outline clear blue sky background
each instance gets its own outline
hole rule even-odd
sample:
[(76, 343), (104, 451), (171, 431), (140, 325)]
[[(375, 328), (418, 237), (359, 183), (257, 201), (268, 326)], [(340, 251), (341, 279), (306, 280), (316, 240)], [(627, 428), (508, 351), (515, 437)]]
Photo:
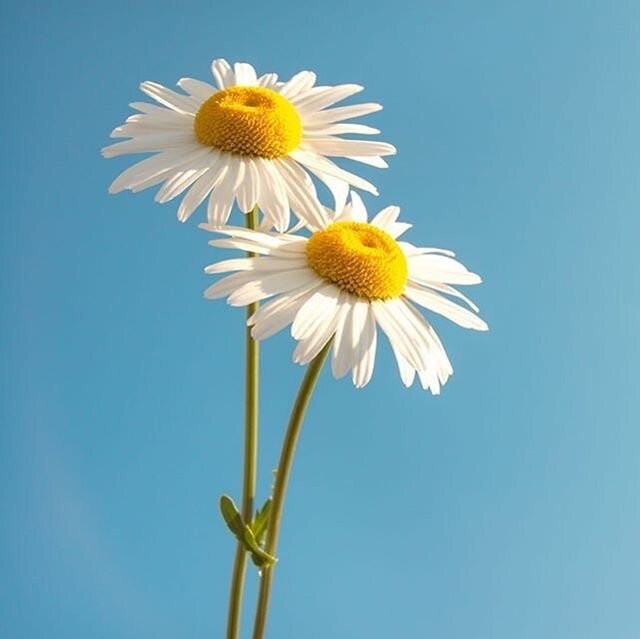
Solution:
[[(636, 639), (640, 634), (640, 443), (638, 381), (640, 142), (640, 6), (634, 1), (366, 2), (190, 2), (5, 2), (0, 21), (2, 85), (2, 340), (0, 636), (21, 639), (222, 637), (233, 544), (216, 512), (219, 493), (239, 494), (242, 312), (201, 298), (208, 279), (201, 269), (217, 257), (194, 222), (181, 226), (175, 219), (176, 204), (156, 205), (151, 192), (108, 196), (107, 185), (131, 160), (103, 160), (98, 152), (139, 94), (137, 84), (146, 78), (171, 85), (182, 76), (207, 78), (212, 57), (251, 61), (261, 72), (314, 69), (323, 83), (359, 82), (386, 110), (369, 118), (400, 151), (388, 171), (369, 171), (382, 196), (365, 200), (371, 209), (396, 202), (415, 225), (410, 240), (454, 249), (486, 282), (472, 292), (492, 330), (478, 335), (435, 319), (457, 371), (439, 398), (402, 387), (386, 346), (381, 349), (373, 382), (361, 392), (324, 374), (302, 437), (286, 511), (269, 635), (278, 639), (434, 637), (452, 639)], [(260, 496), (267, 494), (286, 415), (302, 371), (289, 362), (292, 340), (284, 333), (265, 346)]]

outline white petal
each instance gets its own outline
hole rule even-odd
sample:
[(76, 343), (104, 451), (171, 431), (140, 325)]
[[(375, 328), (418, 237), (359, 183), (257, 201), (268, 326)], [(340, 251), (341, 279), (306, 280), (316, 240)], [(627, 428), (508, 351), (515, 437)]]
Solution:
[(312, 114), (308, 114), (303, 121), (303, 126), (318, 126), (331, 124), (342, 121), (379, 111), (382, 109), (382, 105), (375, 103), (360, 104), (334, 108), (321, 111)]
[(431, 282), (452, 284), (471, 285), (481, 283), (481, 278), (476, 274), (468, 271), (460, 262), (447, 256), (434, 254), (423, 254), (408, 257), (408, 264), (411, 277), (417, 281), (426, 283)]
[(197, 150), (198, 146), (195, 141), (192, 134), (181, 131), (177, 131), (172, 133), (160, 133), (153, 135), (146, 135), (107, 146), (100, 150), (104, 158), (110, 158), (126, 154), (133, 154), (165, 151), (169, 149), (190, 150)]
[(412, 224), (396, 222), (392, 224), (387, 227), (386, 231), (394, 240), (400, 236), (412, 227)]
[(228, 62), (223, 59), (217, 59), (213, 61), (211, 66), (213, 75), (220, 90), (224, 89), (235, 84), (235, 75)]
[(261, 158), (256, 158), (255, 163), (259, 181), (259, 194), (258, 203), (265, 216), (279, 232), (283, 232), (287, 229), (290, 219), (289, 201), (286, 186), (280, 173), (271, 161)]
[(205, 230), (213, 230), (214, 232), (259, 243), (272, 248), (280, 248), (290, 245), (298, 245), (300, 252), (304, 250), (303, 245), (308, 239), (300, 236), (292, 236), (283, 234), (265, 233), (237, 226), (224, 226), (224, 227), (212, 229), (207, 227)]
[(210, 170), (195, 183), (183, 199), (178, 209), (177, 214), (178, 219), (182, 222), (186, 221), (206, 198), (216, 186), (224, 177), (226, 173), (226, 167), (221, 162), (217, 166)]
[(236, 85), (241, 86), (253, 86), (257, 85), (257, 76), (254, 67), (247, 63), (235, 63), (234, 67), (235, 75)]
[(337, 323), (333, 346), (331, 366), (333, 375), (336, 379), (343, 377), (350, 369), (353, 365), (354, 349), (352, 338), (352, 327), (355, 298), (349, 295), (341, 305), (340, 314)]
[[(473, 311), (477, 313), (479, 312), (479, 308), (472, 300), (456, 289), (448, 285), (439, 283), (430, 282), (427, 284), (423, 284), (420, 286), (427, 286), (431, 289), (457, 298), (465, 302)], [(411, 276), (409, 276), (409, 282), (413, 282)]]
[(121, 138), (134, 137), (164, 133), (173, 133), (181, 131), (189, 133), (193, 133), (193, 127), (194, 117), (189, 114), (182, 113), (159, 107), (159, 111), (152, 114), (135, 114), (128, 117), (125, 124), (118, 126), (111, 132), (110, 137), (115, 138)]
[(243, 181), (238, 190), (237, 195), (238, 206), (242, 212), (247, 213), (254, 208), (258, 200), (258, 187), (259, 185), (257, 171), (254, 161), (250, 158), (244, 158), (242, 162), (245, 168), (245, 173)]
[(160, 103), (176, 111), (189, 114), (195, 115), (200, 105), (199, 101), (189, 96), (179, 94), (155, 82), (145, 81), (140, 84), (140, 90)]
[(377, 156), (392, 155), (396, 153), (395, 147), (387, 143), (375, 141), (363, 140), (352, 140), (333, 137), (319, 138), (321, 137), (310, 137), (305, 139), (301, 148), (305, 150), (310, 149), (322, 155), (334, 157), (363, 156)]
[(154, 198), (156, 202), (163, 203), (167, 202), (176, 197), (190, 186), (210, 169), (206, 166), (205, 168), (191, 169), (177, 172), (169, 179), (165, 182)]
[(426, 347), (427, 355), (425, 365), (418, 368), (418, 372), (434, 369), (441, 383), (445, 383), (449, 376), (453, 371), (443, 346), (437, 335), (430, 324), (406, 299), (400, 298), (399, 312), (403, 314), (402, 322), (405, 326), (405, 331), (412, 333), (416, 342), (419, 341)]
[(313, 294), (301, 308), (296, 316), (291, 328), (291, 334), (297, 340), (305, 339), (321, 328), (329, 315), (330, 317), (337, 306), (339, 297), (339, 290), (334, 284), (325, 284)]
[(265, 339), (275, 334), (291, 323), (299, 309), (308, 299), (318, 287), (322, 285), (322, 281), (318, 280), (289, 293), (284, 294), (260, 307), (249, 319), (248, 324), (253, 326), (252, 335), (255, 339)]
[(417, 332), (412, 329), (411, 322), (406, 321), (406, 313), (399, 298), (385, 301), (375, 301), (371, 303), (376, 320), (394, 347), (415, 369), (422, 369), (426, 367), (428, 362), (427, 355), (428, 351), (425, 338), (415, 334)]
[(410, 299), (420, 305), (434, 312), (444, 316), (462, 327), (482, 331), (488, 330), (487, 324), (475, 314), (468, 310), (458, 305), (435, 292), (430, 291), (410, 285), (408, 285), (405, 290), (404, 294)]
[(347, 84), (330, 87), (316, 87), (303, 94), (298, 95), (291, 100), (297, 108), (303, 113), (317, 111), (358, 93), (363, 90), (362, 86), (354, 84)]
[(323, 228), (327, 223), (326, 212), (320, 204), (311, 180), (304, 170), (293, 161), (288, 158), (284, 158), (275, 161), (275, 165), (279, 171), (283, 181), (286, 187), (290, 204), (296, 215), (305, 220), (311, 228)]
[(358, 222), (365, 223), (367, 222), (367, 211), (365, 206), (361, 198), (357, 192), (351, 190), (351, 219)]
[(185, 158), (191, 157), (191, 153), (171, 149), (157, 154), (140, 161), (130, 167), (121, 173), (114, 181), (109, 188), (109, 193), (117, 193), (125, 189), (131, 189), (139, 183), (154, 177), (159, 174), (179, 169)]
[(336, 178), (331, 175), (318, 171), (314, 171), (314, 173), (329, 189), (334, 199), (333, 211), (344, 211), (349, 191), (349, 184), (342, 179)]
[(441, 386), (436, 371), (432, 369), (429, 369), (425, 371), (417, 371), (420, 379), (421, 385), (424, 390), (430, 390), (433, 395), (439, 395)]
[(316, 357), (334, 334), (337, 326), (338, 311), (336, 311), (332, 317), (315, 333), (307, 339), (299, 341), (294, 350), (292, 358), (293, 362), (302, 365), (306, 365)]
[(369, 303), (359, 299), (352, 310), (352, 340), (355, 349), (352, 376), (353, 384), (358, 388), (362, 388), (370, 381), (374, 367), (377, 337), (376, 332), (376, 324), (374, 314)]
[[(228, 220), (235, 197), (238, 184), (244, 174), (244, 166), (237, 157), (230, 155), (224, 155), (222, 159), (227, 161), (226, 169), (219, 178), (216, 186), (210, 195), (207, 210), (207, 218), (210, 225), (214, 227), (219, 227), (225, 224)], [(221, 162), (221, 166), (224, 167), (224, 162)]]
[[(380, 130), (370, 126), (356, 123), (342, 123), (316, 127), (305, 127), (303, 140), (309, 139), (322, 138), (347, 134), (374, 135), (380, 133)], [(364, 160), (371, 161), (368, 157)]]
[(205, 297), (208, 299), (214, 299), (224, 297), (246, 284), (256, 277), (252, 271), (243, 271), (234, 273), (219, 280), (210, 286), (205, 291)]
[(135, 185), (129, 187), (132, 192), (136, 193), (161, 183), (166, 179), (170, 178), (174, 170), (175, 169), (166, 169), (144, 179), (136, 181)]
[(205, 272), (209, 274), (214, 274), (233, 271), (247, 271), (262, 272), (288, 270), (302, 268), (306, 266), (307, 262), (305, 258), (295, 259), (290, 259), (267, 257), (256, 258), (254, 257), (248, 257), (244, 258), (234, 258), (221, 261), (206, 267)]
[[(444, 384), (447, 380), (449, 376), (453, 374), (453, 369), (443, 345), (437, 334), (429, 322), (423, 319), (427, 327), (427, 332), (429, 336), (432, 355), (437, 363), (438, 376), (441, 384)], [(418, 310), (413, 309), (415, 313), (419, 316)]]
[(157, 114), (168, 110), (158, 105), (139, 101), (135, 101), (128, 104), (130, 107), (145, 114)]
[(378, 168), (388, 168), (388, 163), (380, 157), (378, 156), (365, 157), (361, 156), (354, 156), (350, 155), (344, 157), (347, 159)]
[[(217, 248), (232, 249), (240, 250), (261, 255), (272, 255), (273, 249), (260, 244), (248, 240), (231, 238), (229, 239), (219, 239), (210, 241), (209, 245)], [(205, 225), (201, 225), (199, 226), (205, 230), (214, 231), (220, 230), (216, 228), (213, 229)]]
[(278, 81), (278, 75), (274, 73), (268, 73), (259, 77), (257, 81), (258, 86), (269, 88), (274, 88)]
[(388, 206), (375, 215), (370, 222), (373, 225), (386, 231), (390, 226), (396, 222), (400, 212), (400, 208), (396, 206)]
[(438, 254), (445, 255), (449, 257), (455, 257), (455, 253), (449, 250), (431, 247), (417, 247), (410, 243), (409, 242), (399, 241), (398, 244), (405, 254), (407, 258), (427, 254)]
[(353, 186), (378, 196), (378, 192), (374, 185), (356, 175), (342, 169), (330, 160), (313, 152), (297, 150), (291, 153), (290, 156), (318, 176), (322, 180), (324, 175), (330, 175), (335, 178), (340, 179)]
[(295, 75), (279, 89), (280, 94), (285, 97), (291, 99), (300, 93), (312, 87), (316, 79), (315, 73), (308, 71), (301, 71)]
[(342, 321), (343, 316), (346, 311), (343, 305), (344, 298), (344, 294), (340, 293), (337, 305), (332, 308), (330, 313), (325, 316), (324, 321), (314, 332), (310, 333), (308, 338), (299, 341), (293, 353), (293, 362), (303, 365), (308, 363), (315, 358), (335, 333), (338, 323)]
[(297, 269), (285, 272), (268, 273), (258, 277), (252, 273), (253, 279), (230, 295), (228, 303), (234, 306), (242, 306), (256, 302), (266, 298), (304, 286), (318, 280), (318, 276), (312, 269), (308, 268)]
[(394, 354), (397, 362), (402, 382), (406, 387), (410, 387), (413, 383), (415, 379), (416, 370), (399, 351), (396, 345), (392, 342), (390, 342)]
[(181, 78), (177, 83), (183, 90), (187, 92), (196, 99), (202, 102), (206, 101), (210, 97), (217, 92), (216, 88), (212, 85), (206, 82), (197, 79), (189, 78)]

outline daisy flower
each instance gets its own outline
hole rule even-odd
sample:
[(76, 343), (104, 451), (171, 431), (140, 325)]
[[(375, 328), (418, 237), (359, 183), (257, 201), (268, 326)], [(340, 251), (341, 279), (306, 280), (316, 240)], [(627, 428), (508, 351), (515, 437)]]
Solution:
[[(418, 306), (443, 316), (463, 327), (483, 331), (489, 327), (476, 315), (478, 307), (451, 285), (469, 285), (481, 283), (480, 277), (469, 271), (447, 250), (417, 247), (397, 238), (412, 225), (398, 222), (399, 207), (386, 207), (368, 222), (366, 209), (358, 195), (352, 192), (351, 201), (341, 213), (307, 236), (269, 233), (229, 227), (217, 231), (229, 237), (209, 242), (214, 246), (254, 252), (258, 257), (225, 260), (207, 267), (205, 271), (212, 274), (234, 272), (207, 288), (206, 298), (228, 297), (229, 305), (241, 306), (273, 297), (249, 319), (254, 339), (265, 339), (290, 324), (293, 337), (298, 341), (292, 359), (299, 364), (308, 364), (332, 338), (332, 372), (337, 379), (351, 371), (354, 385), (363, 388), (371, 378), (375, 362), (378, 326), (386, 334), (396, 358), (403, 383), (410, 387), (418, 374), (422, 387), (437, 395), (453, 371), (442, 343), (431, 325), (417, 310)], [(471, 310), (453, 302), (451, 298), (462, 300)]]
[(361, 91), (360, 85), (315, 86), (316, 75), (309, 71), (301, 71), (286, 82), (279, 82), (277, 74), (269, 73), (258, 77), (253, 67), (246, 63), (230, 64), (222, 58), (212, 62), (212, 72), (217, 86), (191, 78), (183, 78), (176, 83), (185, 93), (178, 93), (153, 82), (142, 82), (140, 89), (159, 104), (135, 102), (130, 105), (138, 111), (112, 132), (111, 137), (129, 139), (106, 147), (101, 151), (106, 158), (127, 154), (150, 153), (154, 154), (124, 171), (110, 186), (111, 194), (127, 189), (135, 192), (162, 183), (155, 200), (166, 202), (187, 191), (178, 209), (178, 220), (186, 221), (208, 196), (207, 217), (210, 226), (225, 225), (235, 200), (242, 212), (248, 212), (257, 204), (265, 216), (265, 226), (284, 231), (288, 226), (291, 209), (305, 222), (320, 225), (326, 222), (324, 209), (318, 202), (311, 174), (324, 182), (333, 194), (338, 211), (345, 204), (349, 186), (378, 194), (371, 183), (337, 166), (329, 157), (342, 157), (378, 167), (388, 166), (381, 157), (395, 153), (394, 147), (387, 143), (339, 137), (345, 134), (378, 134), (378, 130), (350, 120), (382, 109), (379, 104), (369, 103), (335, 107), (336, 103)]

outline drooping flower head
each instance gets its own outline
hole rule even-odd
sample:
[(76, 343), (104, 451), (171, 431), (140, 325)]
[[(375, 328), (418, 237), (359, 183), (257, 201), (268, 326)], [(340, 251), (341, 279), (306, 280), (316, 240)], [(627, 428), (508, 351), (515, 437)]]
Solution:
[[(311, 236), (257, 232), (231, 226), (218, 231), (230, 237), (211, 241), (214, 246), (255, 252), (259, 257), (226, 260), (206, 267), (208, 273), (235, 272), (213, 284), (204, 294), (209, 298), (227, 297), (230, 305), (241, 306), (272, 297), (249, 321), (255, 339), (265, 339), (290, 324), (293, 337), (298, 341), (293, 356), (295, 362), (305, 364), (311, 361), (332, 337), (332, 370), (335, 377), (341, 377), (351, 370), (353, 383), (358, 387), (366, 385), (372, 376), (376, 351), (378, 325), (386, 335), (396, 358), (403, 383), (410, 387), (417, 373), (423, 387), (436, 395), (453, 371), (442, 343), (431, 325), (417, 310), (417, 305), (444, 316), (463, 327), (483, 331), (488, 329), (486, 323), (476, 315), (478, 308), (451, 284), (469, 285), (481, 283), (480, 276), (470, 272), (447, 250), (417, 247), (397, 238), (412, 225), (398, 222), (399, 207), (391, 206), (383, 209), (368, 223), (366, 210), (358, 195), (352, 192), (351, 201), (339, 215), (334, 215), (324, 226), (312, 228)], [(461, 299), (471, 310), (452, 302), (451, 297)]]
[(183, 77), (177, 84), (186, 93), (178, 93), (154, 82), (143, 82), (139, 88), (158, 103), (135, 102), (130, 105), (139, 111), (111, 133), (112, 137), (130, 139), (105, 147), (102, 152), (105, 157), (144, 153), (154, 154), (124, 171), (111, 185), (110, 192), (115, 193), (127, 189), (138, 191), (162, 183), (155, 200), (166, 202), (187, 191), (178, 209), (178, 218), (184, 222), (208, 197), (207, 216), (209, 224), (216, 227), (226, 224), (235, 200), (242, 211), (247, 212), (257, 204), (265, 215), (265, 226), (286, 231), (291, 209), (305, 222), (317, 225), (326, 223), (325, 213), (317, 198), (311, 174), (326, 184), (333, 194), (338, 210), (344, 205), (350, 185), (377, 194), (371, 183), (337, 166), (329, 157), (341, 157), (380, 167), (387, 166), (382, 157), (395, 153), (394, 147), (386, 143), (339, 137), (344, 134), (377, 134), (378, 130), (349, 120), (380, 110), (382, 106), (372, 103), (333, 107), (336, 103), (363, 90), (360, 85), (315, 86), (316, 75), (309, 71), (301, 71), (286, 82), (279, 82), (276, 74), (270, 73), (258, 77), (253, 66), (238, 62), (232, 67), (222, 58), (211, 63), (217, 87), (199, 80)]

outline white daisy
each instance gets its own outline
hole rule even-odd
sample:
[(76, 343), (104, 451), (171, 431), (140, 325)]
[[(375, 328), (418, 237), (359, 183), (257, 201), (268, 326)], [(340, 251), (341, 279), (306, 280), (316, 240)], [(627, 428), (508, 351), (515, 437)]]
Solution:
[(101, 152), (108, 158), (125, 154), (154, 153), (125, 171), (110, 185), (111, 194), (127, 189), (136, 192), (163, 182), (156, 196), (157, 202), (167, 202), (187, 190), (178, 210), (178, 218), (184, 222), (208, 196), (208, 224), (218, 227), (226, 223), (235, 200), (244, 213), (258, 205), (265, 215), (265, 225), (284, 231), (289, 225), (290, 208), (305, 222), (317, 225), (326, 224), (323, 206), (319, 205), (310, 173), (330, 187), (339, 211), (346, 201), (349, 185), (377, 194), (371, 183), (337, 166), (329, 157), (342, 157), (378, 167), (388, 166), (381, 157), (395, 153), (394, 147), (386, 143), (338, 137), (344, 134), (378, 134), (378, 129), (349, 121), (354, 118), (380, 110), (380, 104), (370, 103), (336, 107), (332, 105), (363, 90), (360, 85), (315, 86), (316, 75), (309, 71), (301, 71), (286, 82), (278, 82), (277, 74), (269, 73), (258, 77), (253, 66), (238, 62), (232, 68), (226, 60), (213, 60), (212, 71), (217, 85), (184, 77), (176, 83), (185, 93), (178, 93), (153, 82), (143, 82), (139, 88), (158, 103), (135, 102), (130, 105), (139, 111), (111, 133), (111, 137), (131, 139), (105, 147)]
[[(476, 315), (478, 308), (451, 284), (469, 285), (480, 283), (481, 279), (453, 258), (453, 252), (432, 248), (421, 248), (396, 239), (412, 225), (398, 222), (399, 207), (391, 206), (383, 209), (369, 223), (364, 205), (358, 195), (352, 192), (351, 202), (342, 213), (308, 237), (292, 234), (275, 234), (230, 227), (218, 230), (230, 237), (209, 242), (214, 246), (254, 252), (258, 257), (225, 260), (207, 267), (206, 273), (234, 273), (213, 284), (205, 293), (206, 298), (228, 297), (229, 305), (242, 306), (275, 296), (273, 300), (262, 306), (249, 320), (254, 338), (265, 339), (290, 324), (293, 337), (298, 341), (292, 358), (299, 364), (309, 363), (332, 338), (332, 372), (337, 379), (351, 370), (353, 382), (358, 388), (367, 385), (373, 373), (378, 325), (386, 335), (395, 355), (404, 385), (410, 386), (418, 373), (423, 388), (437, 394), (453, 371), (443, 346), (432, 326), (416, 309), (417, 305), (444, 316), (463, 327), (483, 331), (488, 329), (486, 323)], [(450, 296), (464, 301), (471, 310), (454, 303)]]

